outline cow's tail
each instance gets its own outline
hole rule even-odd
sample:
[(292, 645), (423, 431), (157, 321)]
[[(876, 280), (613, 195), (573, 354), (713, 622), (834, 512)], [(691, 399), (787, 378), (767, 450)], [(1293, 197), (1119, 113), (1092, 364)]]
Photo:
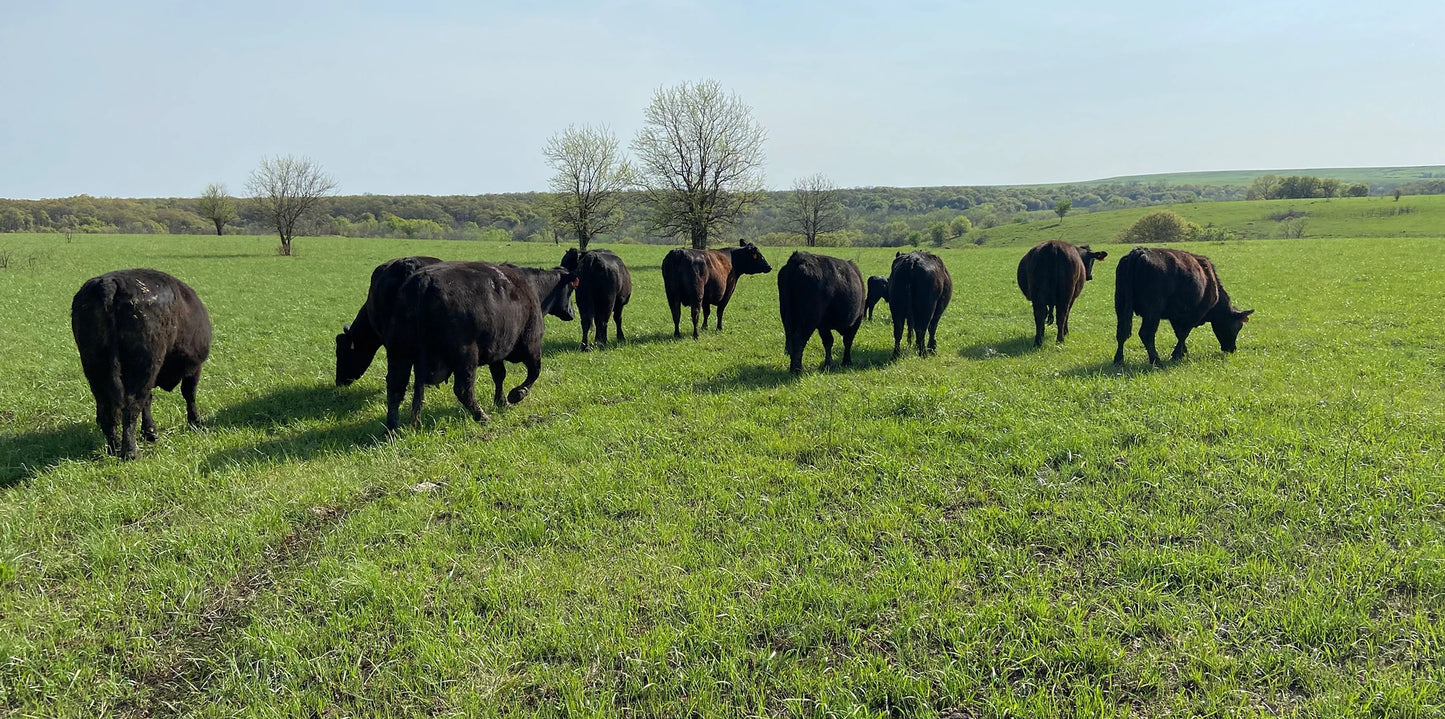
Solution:
[[(121, 322), (133, 313), (133, 308), (117, 307), (117, 288), (115, 280), (107, 278), (93, 281), (92, 288), (83, 298), (78, 297), (72, 311), (73, 315), (83, 313), (83, 317), (73, 317), (72, 325), (86, 327), (88, 336), (84, 338), (89, 347), (88, 355), (85, 359), (87, 373), (95, 391), (103, 391), (117, 408), (124, 399), (121, 358)], [(77, 332), (77, 344), (83, 339)], [(83, 345), (83, 353), (87, 348)]]
[(1133, 254), (1131, 253), (1120, 259), (1116, 269), (1114, 302), (1116, 314), (1121, 327), (1127, 323), (1131, 323), (1134, 311), (1133, 282), (1132, 283)]

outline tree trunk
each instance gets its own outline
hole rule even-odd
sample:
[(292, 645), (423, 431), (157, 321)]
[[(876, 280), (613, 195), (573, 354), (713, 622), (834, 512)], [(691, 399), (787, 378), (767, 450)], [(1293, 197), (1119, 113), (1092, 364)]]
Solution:
[(291, 238), (284, 236), (281, 237), (281, 250), (280, 254), (284, 256), (289, 256), (292, 254), (291, 245)]
[(707, 249), (707, 232), (705, 228), (692, 230), (691, 235), (692, 249)]
[(578, 233), (578, 239), (579, 249), (584, 252), (587, 250), (590, 243), (590, 239), (585, 233)]
[(213, 221), (216, 228), (216, 232), (217, 236), (222, 236), (223, 222), (218, 219)]

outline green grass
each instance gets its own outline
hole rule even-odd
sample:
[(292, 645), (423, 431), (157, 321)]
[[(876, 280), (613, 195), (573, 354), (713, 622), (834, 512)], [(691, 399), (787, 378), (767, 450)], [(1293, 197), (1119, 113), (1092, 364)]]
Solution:
[(1078, 244), (1114, 243), (1119, 232), (1146, 214), (1168, 208), (1198, 225), (1222, 227), (1232, 231), (1241, 239), (1280, 238), (1283, 231), (1281, 220), (1290, 216), (1291, 210), (1304, 221), (1304, 238), (1445, 238), (1445, 195), (1433, 196), (1408, 196), (1399, 201), (1386, 197), (1188, 203), (1168, 206), (1140, 207), (1067, 216), (1061, 224), (1056, 217), (974, 230), (952, 243), (959, 245), (971, 244), (981, 239), (985, 246), (1031, 245), (1049, 239), (1065, 239)]
[(1147, 183), (1164, 182), (1176, 184), (1227, 185), (1245, 186), (1251, 184), (1254, 179), (1269, 174), (1280, 176), (1305, 175), (1338, 179), (1344, 182), (1362, 182), (1374, 184), (1400, 184), (1419, 180), (1445, 177), (1445, 166), (1410, 166), (1406, 167), (1369, 167), (1323, 168), (1283, 170), (1240, 170), (1163, 173), (1105, 178), (1091, 182), (1136, 182)]
[[(1018, 248), (943, 250), (957, 285), (934, 358), (887, 361), (892, 341), (882, 319), (863, 327), (853, 370), (787, 375), (773, 275), (743, 278), (722, 334), (673, 342), (657, 269), (665, 247), (618, 246), (637, 278), (626, 344), (604, 352), (577, 353), (578, 326), (549, 319), (543, 374), (529, 399), (477, 426), (446, 391), (429, 393), (422, 428), (384, 439), (382, 364), (351, 388), (332, 387), (332, 336), (363, 299), (369, 270), (382, 259), (412, 253), (551, 264), (562, 254), (553, 246), (301, 238), (294, 258), (279, 258), (266, 238), (5, 236), (13, 258), (0, 283), (0, 708), (17, 716), (936, 716), (1240, 715), (1439, 716), (1445, 709), (1444, 386), (1437, 240), (1309, 240), (1202, 245), (1240, 305), (1258, 309), (1234, 356), (1222, 357), (1208, 330), (1194, 334), (1190, 360), (1152, 370), (1132, 340), (1125, 370), (1113, 368), (1112, 260), (1099, 265), (1075, 312), (1069, 343), (1032, 350), (1030, 312), (1013, 283)], [(128, 266), (154, 266), (191, 282), (209, 306), (217, 334), (199, 396), (206, 430), (186, 431), (180, 397), (157, 393), (161, 438), (131, 464), (105, 458), (68, 326), (68, 300), (86, 277)], [(893, 250), (840, 249), (868, 274), (884, 272)], [(787, 251), (764, 249), (776, 268)]]

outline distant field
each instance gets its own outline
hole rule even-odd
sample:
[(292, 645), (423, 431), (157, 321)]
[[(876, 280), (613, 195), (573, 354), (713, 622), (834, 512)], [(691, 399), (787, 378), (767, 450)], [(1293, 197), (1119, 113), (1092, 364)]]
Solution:
[(1304, 220), (1304, 238), (1445, 238), (1445, 196), (1405, 196), (1398, 202), (1389, 197), (1191, 203), (1166, 206), (1142, 207), (1067, 216), (1061, 224), (1056, 218), (977, 229), (951, 243), (957, 245), (971, 244), (982, 237), (985, 246), (1031, 245), (1047, 239), (1064, 239), (1078, 244), (1114, 243), (1118, 233), (1143, 215), (1163, 209), (1173, 210), (1188, 220), (1204, 226), (1216, 226), (1232, 230), (1242, 239), (1280, 238), (1283, 228), (1280, 219), (1297, 216)]
[(1269, 174), (1281, 176), (1306, 175), (1338, 179), (1345, 182), (1361, 182), (1393, 185), (1425, 179), (1445, 178), (1445, 166), (1414, 166), (1410, 167), (1339, 168), (1323, 168), (1280, 170), (1242, 170), (1166, 173), (1105, 178), (1090, 182), (1138, 182), (1147, 183), (1166, 182), (1176, 184), (1222, 185), (1249, 186), (1256, 178)]
[[(1186, 362), (1151, 370), (1134, 339), (1123, 371), (1113, 367), (1113, 258), (1099, 265), (1075, 312), (1070, 342), (1032, 350), (1031, 312), (1013, 283), (1021, 247), (943, 249), (957, 288), (933, 358), (890, 361), (886, 306), (860, 333), (856, 369), (821, 373), (815, 339), (802, 377), (787, 375), (774, 274), (743, 278), (723, 333), (675, 342), (661, 292), (661, 247), (620, 246), (638, 286), (626, 320), (630, 342), (604, 352), (578, 353), (578, 326), (549, 319), (543, 374), (529, 399), (476, 426), (446, 390), (429, 392), (422, 426), (388, 442), (382, 434), (384, 357), (356, 386), (333, 388), (332, 336), (356, 311), (376, 262), (408, 253), (553, 265), (562, 251), (547, 245), (299, 238), (296, 258), (276, 257), (271, 237), (0, 236), (12, 263), (0, 272), (0, 712), (20, 716), (953, 716), (1440, 716), (1445, 707), (1445, 369), (1438, 239), (1315, 239), (1202, 245), (1240, 306), (1258, 310), (1229, 358), (1205, 329), (1194, 334)], [(86, 277), (126, 266), (154, 266), (190, 281), (210, 307), (217, 340), (199, 392), (205, 431), (186, 431), (181, 398), (159, 392), (154, 406), (162, 437), (134, 464), (105, 459), (68, 326), (69, 299)], [(1197, 222), (1205, 211), (1236, 212), (1241, 222), (1296, 204), (1327, 228), (1329, 213), (1395, 207), (1387, 200), (1176, 207)], [(1101, 243), (1125, 215), (1071, 217), (1055, 230), (1007, 237), (1021, 246), (1047, 235)], [(1379, 218), (1380, 232), (1423, 231), (1434, 200), (1411, 198), (1417, 214)], [(885, 273), (894, 249), (845, 249), (866, 274)], [(764, 248), (776, 268), (790, 250)]]

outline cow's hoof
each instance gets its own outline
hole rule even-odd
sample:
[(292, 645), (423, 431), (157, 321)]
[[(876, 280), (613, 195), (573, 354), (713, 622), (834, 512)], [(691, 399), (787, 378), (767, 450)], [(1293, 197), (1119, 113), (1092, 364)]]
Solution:
[(527, 388), (518, 387), (512, 390), (508, 395), (508, 402), (511, 404), (515, 404), (519, 403), (526, 398), (529, 393)]
[(587, 352), (591, 351), (593, 347), (588, 343), (583, 342), (580, 346), (580, 350), (583, 352)]
[(148, 442), (156, 442), (158, 439), (158, 432), (153, 429), (148, 430), (143, 430), (142, 435), (143, 439)]

